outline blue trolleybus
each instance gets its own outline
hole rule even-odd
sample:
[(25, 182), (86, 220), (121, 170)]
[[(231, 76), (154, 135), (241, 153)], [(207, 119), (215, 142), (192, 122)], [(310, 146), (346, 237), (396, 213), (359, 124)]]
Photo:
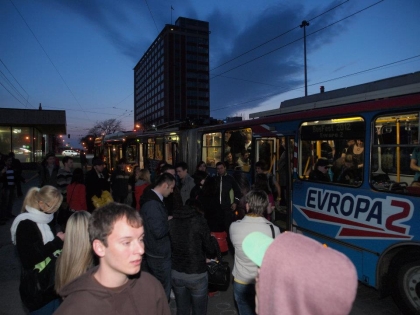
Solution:
[[(253, 114), (263, 126), (278, 137), (285, 137), (294, 142), (293, 173), (290, 189), (290, 198), (288, 227), (293, 231), (313, 238), (346, 254), (356, 266), (359, 280), (380, 290), (383, 295), (390, 293), (404, 314), (420, 314), (420, 183), (413, 182), (415, 172), (420, 170), (420, 161), (412, 161), (414, 150), (419, 147), (420, 72), (283, 102), (278, 110)], [(319, 157), (327, 159), (330, 166), (328, 170), (329, 182), (318, 182), (310, 179), (310, 173)], [(346, 160), (353, 161), (353, 170), (344, 174)]]
[[(420, 81), (420, 72), (405, 75), (282, 102), (278, 109), (251, 114), (250, 120), (224, 124), (186, 129), (159, 130), (151, 132), (146, 131), (107, 136), (104, 142), (109, 160), (126, 157), (131, 163), (150, 168), (152, 172), (159, 161), (163, 160), (173, 164), (180, 161), (186, 161), (192, 174), (199, 160), (205, 161), (209, 174), (215, 174), (215, 164), (230, 154), (233, 161), (229, 171), (246, 177), (252, 184), (255, 174), (254, 166), (256, 161), (264, 161), (268, 169), (276, 178), (281, 187), (281, 203), (274, 220), (282, 229), (302, 233), (346, 254), (356, 266), (360, 281), (379, 290), (384, 295), (391, 294), (404, 313), (420, 314), (420, 188), (414, 177), (420, 169), (420, 163), (413, 151), (419, 147)], [(329, 181), (315, 181), (311, 175), (320, 158), (327, 160), (329, 167), (324, 170)]]

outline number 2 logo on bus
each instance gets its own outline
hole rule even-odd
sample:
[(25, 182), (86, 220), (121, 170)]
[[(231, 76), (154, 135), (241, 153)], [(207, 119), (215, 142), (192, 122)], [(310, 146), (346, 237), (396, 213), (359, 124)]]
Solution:
[(341, 227), (335, 238), (360, 238), (391, 239), (405, 239), (409, 240), (414, 237), (409, 234), (410, 226), (403, 223), (411, 219), (414, 210), (414, 206), (410, 200), (393, 196), (388, 196), (385, 198), (377, 198), (373, 199), (368, 196), (362, 195), (355, 196), (349, 193), (341, 193), (336, 191), (316, 188), (309, 188), (306, 193), (305, 206), (293, 205), (310, 221), (319, 222), (332, 225), (337, 225)]

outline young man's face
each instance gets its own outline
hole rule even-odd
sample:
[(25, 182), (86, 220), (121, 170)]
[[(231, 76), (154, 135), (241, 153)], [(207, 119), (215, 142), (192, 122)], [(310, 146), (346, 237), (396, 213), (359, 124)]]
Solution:
[(144, 226), (136, 228), (131, 226), (124, 217), (116, 222), (111, 234), (108, 237), (108, 247), (103, 246), (103, 254), (100, 255), (95, 249), (95, 251), (101, 259), (100, 264), (100, 268), (105, 268), (109, 277), (117, 277), (120, 275), (134, 275), (140, 271), (142, 258), (144, 251)]
[(12, 158), (10, 157), (6, 160), (5, 164), (8, 168), (9, 167), (12, 165)]
[(263, 173), (263, 170), (261, 169), (262, 168), (257, 166), (256, 169), (256, 173), (259, 174)]
[(100, 165), (96, 165), (95, 164), (94, 169), (97, 171), (95, 172), (102, 173), (104, 169), (104, 165), (102, 164)]
[(162, 194), (162, 195), (165, 199), (167, 197), (172, 193), (175, 186), (175, 181), (174, 181), (169, 184), (168, 183), (164, 183), (163, 188), (164, 188)]
[(187, 169), (184, 170), (182, 167), (178, 167), (177, 169), (176, 167), (176, 172), (178, 176), (181, 180), (184, 179), (187, 173)]
[(220, 176), (225, 174), (226, 170), (226, 167), (223, 165), (219, 165), (216, 167), (218, 175), (220, 175)]
[(51, 165), (55, 164), (55, 157), (53, 156), (51, 156), (46, 159), (48, 160), (46, 160), (49, 165)]
[(73, 160), (74, 159), (69, 159), (66, 164), (67, 167), (71, 169), (72, 169), (74, 165)]

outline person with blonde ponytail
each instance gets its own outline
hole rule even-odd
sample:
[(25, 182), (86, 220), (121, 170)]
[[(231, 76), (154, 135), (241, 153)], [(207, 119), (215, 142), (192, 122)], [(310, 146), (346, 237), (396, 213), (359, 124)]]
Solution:
[(88, 228), (90, 213), (86, 211), (78, 211), (71, 215), (67, 223), (66, 232), (66, 236), (61, 254), (57, 260), (56, 265), (55, 286), (56, 292), (59, 292), (64, 286), (84, 273), (91, 267), (93, 266), (93, 254), (91, 244), (89, 240)]
[(61, 193), (57, 188), (47, 185), (41, 188), (32, 188), (28, 191), (23, 203), (21, 214), (16, 217), (11, 228), (11, 236), (13, 244), (16, 246), (22, 267), (22, 273), (20, 287), (21, 298), (30, 313), (35, 315), (52, 314), (59, 306), (60, 300), (55, 291), (53, 286), (44, 292), (42, 292), (42, 297), (35, 298), (27, 292), (27, 282), (25, 282), (25, 276), (41, 266), (44, 270), (48, 264), (54, 264), (56, 260), (54, 258), (61, 252), (65, 235), (63, 232), (57, 232), (55, 226), (54, 213), (59, 209), (63, 198)]

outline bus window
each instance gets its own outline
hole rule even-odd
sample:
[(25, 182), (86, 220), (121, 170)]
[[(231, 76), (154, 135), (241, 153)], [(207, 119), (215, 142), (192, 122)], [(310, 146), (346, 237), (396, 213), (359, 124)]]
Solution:
[(155, 147), (155, 159), (160, 161), (161, 160), (163, 159), (164, 141), (164, 139), (162, 138), (156, 138)]
[(371, 178), (373, 187), (379, 190), (390, 192), (418, 194), (415, 189), (406, 188), (411, 186), (414, 179), (415, 173), (410, 167), (411, 158), (414, 150), (418, 147), (419, 117), (418, 113), (404, 113), (399, 114), (385, 115), (376, 118), (374, 122), (374, 138), (372, 143)]
[(126, 155), (127, 163), (130, 164), (137, 164), (137, 148), (136, 150), (137, 145), (135, 144), (131, 144), (133, 145), (128, 145), (126, 148)]
[(150, 138), (148, 140), (148, 147), (147, 149), (148, 159), (152, 159), (151, 160), (155, 159), (154, 157), (155, 153), (154, 155), (155, 149), (155, 144), (154, 139)]
[[(356, 186), (361, 185), (363, 177), (364, 163), (365, 121), (360, 117), (349, 117), (318, 121), (311, 121), (305, 122), (300, 126), (299, 175), (301, 179), (330, 182), (336, 184)], [(322, 158), (318, 163), (317, 161)]]
[(207, 166), (211, 167), (215, 167), (217, 162), (221, 161), (222, 143), (222, 136), (221, 132), (217, 132), (213, 133), (203, 134), (202, 159), (205, 161)]
[(176, 150), (177, 144), (179, 140), (178, 136), (175, 134), (168, 137), (167, 136), (167, 140), (165, 144), (165, 152), (166, 162), (169, 164), (175, 165), (177, 161), (177, 154)]

